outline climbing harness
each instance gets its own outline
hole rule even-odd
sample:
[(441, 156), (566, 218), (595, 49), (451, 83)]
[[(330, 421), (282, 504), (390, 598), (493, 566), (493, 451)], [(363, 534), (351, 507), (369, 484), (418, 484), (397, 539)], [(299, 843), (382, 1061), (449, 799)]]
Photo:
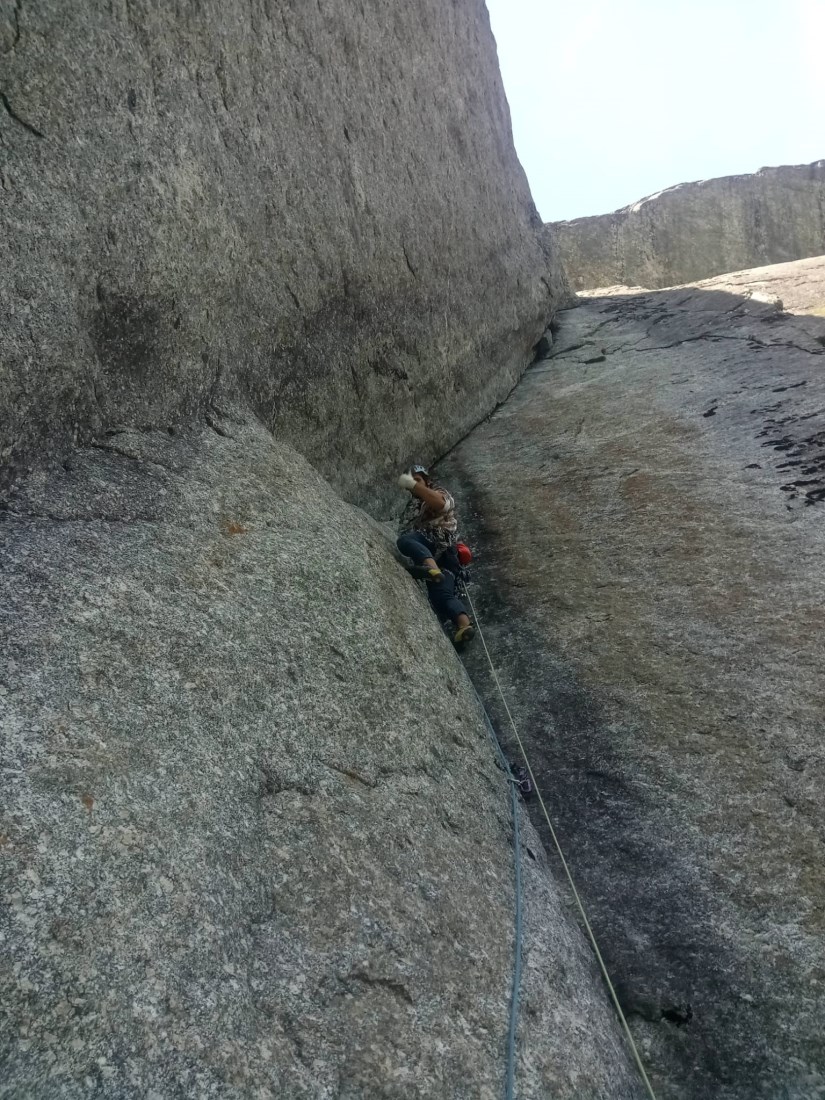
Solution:
[[(496, 687), (526, 767), (527, 774), (540, 804), (549, 832), (563, 868), (585, 930), (646, 1090), (650, 1100), (657, 1100), (607, 969), (567, 861), (552, 823), (529, 759), (495, 669), (472, 599), (467, 591), (466, 579), (462, 578), (462, 594), (467, 600)], [(517, 953), (511, 1009), (510, 1034), (508, 1045), (507, 1100), (514, 1096), (515, 1033), (518, 1007), (517, 975), (520, 982), (521, 960), (521, 906), (520, 861), (517, 829), (517, 808), (515, 792), (516, 781), (504, 756), (486, 710), (476, 691), (488, 728), (495, 742), (499, 757), (511, 782), (513, 801), (514, 835), (516, 848), (517, 902)]]

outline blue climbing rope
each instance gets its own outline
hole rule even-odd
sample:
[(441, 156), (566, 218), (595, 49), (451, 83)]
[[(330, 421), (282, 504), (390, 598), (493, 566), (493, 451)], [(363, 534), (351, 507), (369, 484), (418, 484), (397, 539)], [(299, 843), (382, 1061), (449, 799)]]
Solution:
[(510, 785), (512, 809), (515, 876), (515, 927), (514, 962), (507, 1047), (507, 1060), (505, 1084), (505, 1100), (515, 1100), (516, 1036), (518, 1023), (522, 965), (523, 919), (520, 831), (517, 792), (517, 782), (513, 776), (508, 762), (502, 750), (486, 708), (467, 672), (468, 680), (476, 697), (500, 764), (504, 771)]

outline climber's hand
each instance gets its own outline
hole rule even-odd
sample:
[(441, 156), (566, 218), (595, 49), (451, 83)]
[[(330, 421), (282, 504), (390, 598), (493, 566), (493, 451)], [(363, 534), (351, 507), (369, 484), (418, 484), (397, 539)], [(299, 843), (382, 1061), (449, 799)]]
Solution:
[(398, 486), (402, 489), (412, 492), (416, 485), (415, 479), (407, 472), (403, 472), (398, 479)]

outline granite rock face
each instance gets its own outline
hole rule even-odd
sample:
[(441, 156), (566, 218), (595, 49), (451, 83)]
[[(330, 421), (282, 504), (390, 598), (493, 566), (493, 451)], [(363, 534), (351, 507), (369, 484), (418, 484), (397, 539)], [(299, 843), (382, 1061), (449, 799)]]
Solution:
[(809, 165), (765, 168), (752, 175), (731, 176), (675, 186), (611, 214), (553, 223), (552, 227), (574, 290), (622, 284), (658, 288), (699, 280), (722, 273), (816, 256), (825, 252), (825, 159)]
[[(825, 755), (823, 694), (825, 576), (825, 261), (822, 257), (663, 292), (615, 291), (586, 298), (580, 308), (562, 314), (551, 356), (528, 372), (505, 406), (457, 448), (439, 474), (465, 501), (478, 563), (477, 608), (501, 681), (529, 748), (607, 961), (660, 1095), (675, 1100), (810, 1100), (825, 1096)], [(471, 667), (484, 697), (496, 700), (482, 654), (474, 652)]]
[(348, 493), (366, 500), (377, 477), (416, 451), (429, 459), (461, 435), (506, 393), (527, 363), (552, 309), (560, 273), (550, 267), (529, 189), (512, 145), (509, 116), (484, 0), (418, 0), (400, 5), (383, 0), (256, 0), (246, 2), (123, 0), (104, 5), (0, 2), (0, 295), (6, 306), (0, 341), (0, 470), (6, 483), (33, 461), (115, 426), (167, 426), (208, 410), (214, 394), (245, 399), (273, 432), (295, 446)]
[[(342, 500), (300, 456), (233, 412), (209, 428), (176, 433), (125, 430), (73, 455), (68, 467), (30, 479), (15, 493), (0, 525), (0, 723), (3, 775), (0, 795), (0, 1095), (5, 1098), (289, 1097), (498, 1098), (501, 1094), (513, 964), (514, 874), (509, 792), (464, 670), (421, 595), (372, 520)], [(517, 1095), (621, 1100), (641, 1095), (588, 950), (547, 868), (540, 842), (524, 817), (522, 839), (526, 919)]]
[[(825, 317), (825, 255), (802, 260), (735, 272), (696, 282), (693, 286), (697, 289), (726, 291), (749, 300), (754, 304), (761, 303), (772, 306), (779, 320), (783, 314), (794, 314), (800, 319), (794, 324), (805, 327), (807, 317)], [(637, 294), (640, 288), (615, 287), (608, 290), (610, 294)], [(819, 325), (813, 324), (814, 335), (819, 334)], [(586, 293), (583, 298), (591, 297)]]

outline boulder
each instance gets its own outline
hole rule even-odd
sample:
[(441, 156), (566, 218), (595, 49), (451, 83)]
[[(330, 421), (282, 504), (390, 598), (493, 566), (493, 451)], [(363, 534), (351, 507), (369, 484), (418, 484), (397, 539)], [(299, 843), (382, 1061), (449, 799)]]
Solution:
[(552, 223), (558, 249), (575, 291), (621, 284), (660, 288), (702, 279), (723, 273), (816, 256), (825, 252), (825, 159), (807, 165), (764, 168), (754, 174), (725, 177), (674, 186), (613, 213)]

